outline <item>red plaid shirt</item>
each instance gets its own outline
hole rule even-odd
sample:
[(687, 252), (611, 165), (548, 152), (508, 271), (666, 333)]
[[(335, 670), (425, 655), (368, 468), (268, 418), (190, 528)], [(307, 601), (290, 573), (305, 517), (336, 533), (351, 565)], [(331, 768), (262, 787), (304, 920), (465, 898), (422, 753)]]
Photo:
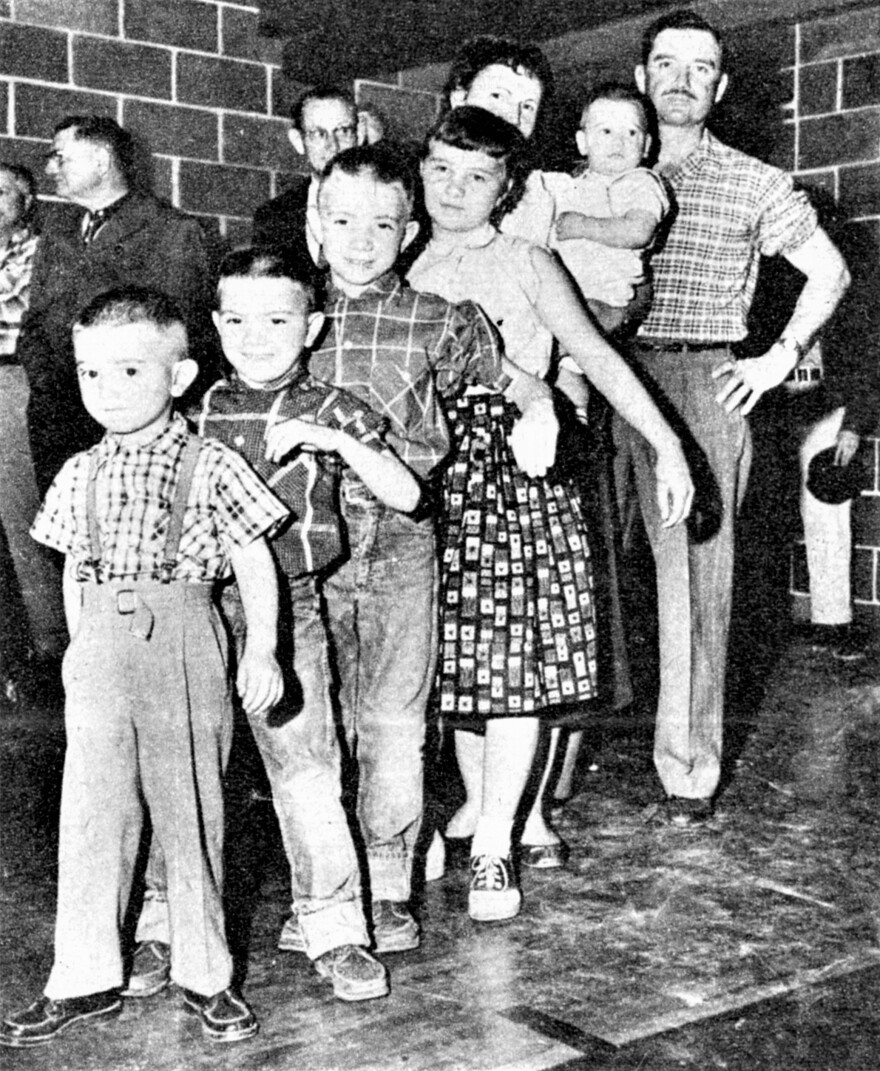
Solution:
[(478, 384), (502, 391), (510, 381), (501, 368), (501, 349), (495, 330), (481, 310), (470, 301), (456, 305), (434, 295), (416, 292), (392, 273), (385, 274), (356, 299), (332, 288), (325, 311), (329, 325), (322, 344), (311, 356), (310, 369), (317, 378), (344, 388), (389, 420), (388, 441), (400, 458), (421, 476), (426, 477), (447, 454), (451, 445), (441, 399), (469, 384)]
[(639, 330), (640, 337), (698, 342), (731, 342), (747, 335), (746, 319), (754, 296), (760, 256), (784, 255), (799, 248), (815, 231), (818, 220), (805, 194), (794, 190), (791, 178), (780, 170), (725, 145), (706, 130), (700, 146), (672, 172), (667, 174), (677, 201), (677, 213), (663, 249), (653, 257), (654, 297), (651, 311)]

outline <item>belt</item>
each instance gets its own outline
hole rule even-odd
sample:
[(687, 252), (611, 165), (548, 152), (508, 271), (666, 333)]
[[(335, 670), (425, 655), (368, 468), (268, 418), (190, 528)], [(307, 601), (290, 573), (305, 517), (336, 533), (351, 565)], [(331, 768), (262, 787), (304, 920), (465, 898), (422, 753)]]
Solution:
[(653, 352), (679, 353), (684, 354), (713, 350), (725, 349), (730, 347), (732, 343), (727, 341), (699, 342), (694, 342), (678, 340), (670, 340), (635, 338), (636, 345), (641, 349)]
[(807, 383), (819, 381), (823, 380), (823, 372), (822, 368), (815, 366), (809, 366), (807, 367), (796, 367), (786, 378), (785, 382), (803, 383)]

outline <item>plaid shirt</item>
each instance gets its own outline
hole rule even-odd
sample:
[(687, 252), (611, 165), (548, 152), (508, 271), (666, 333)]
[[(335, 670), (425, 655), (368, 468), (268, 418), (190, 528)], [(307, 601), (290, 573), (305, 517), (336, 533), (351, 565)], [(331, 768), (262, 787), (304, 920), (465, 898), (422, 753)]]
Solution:
[(441, 399), (467, 384), (477, 383), (501, 391), (510, 381), (501, 368), (501, 347), (493, 327), (478, 307), (469, 301), (454, 305), (435, 295), (418, 293), (390, 272), (374, 282), (359, 298), (349, 297), (332, 287), (325, 312), (330, 323), (322, 345), (311, 355), (310, 370), (318, 378), (348, 390), (389, 420), (388, 441), (400, 458), (424, 478), (444, 459), (451, 445)]
[(13, 233), (6, 248), (0, 254), (0, 356), (10, 356), (14, 354), (23, 316), (28, 306), (34, 255), (39, 239), (25, 228)]
[[(87, 515), (87, 486), (92, 455), (98, 458), (96, 497), (101, 549), (101, 580), (147, 580), (160, 578), (177, 477), (188, 433), (184, 420), (178, 414), (154, 440), (141, 446), (129, 446), (109, 433), (97, 445), (68, 459), (50, 488), (30, 530), (34, 539), (73, 558), (76, 579), (83, 582), (97, 580), (92, 564)], [(289, 513), (240, 456), (222, 444), (208, 439), (202, 444), (185, 513), (180, 546), (172, 580), (202, 583), (231, 576), (228, 548), (244, 547), (269, 531)]]
[(385, 421), (350, 394), (316, 380), (302, 371), (277, 390), (261, 390), (250, 387), (234, 376), (216, 383), (206, 392), (195, 418), (200, 434), (213, 436), (239, 452), (280, 499), (291, 508), (293, 517), (271, 541), (281, 571), (291, 579), (321, 571), (333, 563), (342, 553), (341, 517), (338, 502), (338, 477), (341, 464), (334, 455), (308, 449), (297, 450), (280, 464), (266, 459), (266, 433), (275, 424), (296, 417), (309, 419), (319, 424), (341, 430), (380, 453), (390, 453), (382, 440)]
[(677, 213), (663, 249), (653, 257), (654, 295), (652, 310), (638, 332), (641, 337), (698, 342), (731, 342), (747, 335), (746, 319), (754, 296), (760, 256), (784, 255), (799, 248), (815, 231), (818, 220), (804, 193), (795, 191), (789, 175), (727, 146), (705, 131), (700, 146), (668, 175), (677, 203)]

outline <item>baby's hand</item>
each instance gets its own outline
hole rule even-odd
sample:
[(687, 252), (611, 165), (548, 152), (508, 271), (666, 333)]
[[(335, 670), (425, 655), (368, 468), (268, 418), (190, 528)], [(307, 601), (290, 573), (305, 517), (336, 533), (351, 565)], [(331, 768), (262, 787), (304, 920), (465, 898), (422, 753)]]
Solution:
[(244, 652), (240, 660), (236, 680), (236, 685), (245, 713), (250, 715), (265, 714), (281, 700), (284, 690), (282, 674), (274, 654), (266, 651), (256, 650), (246, 643)]
[(571, 211), (567, 211), (562, 213), (558, 216), (555, 224), (556, 236), (561, 241), (580, 238), (584, 237), (583, 230), (583, 222), (588, 218), (581, 213)]
[(321, 450), (327, 452), (333, 452), (336, 447), (338, 431), (306, 419), (292, 418), (272, 427), (266, 434), (266, 458), (271, 461), (279, 462), (289, 454), (300, 448)]

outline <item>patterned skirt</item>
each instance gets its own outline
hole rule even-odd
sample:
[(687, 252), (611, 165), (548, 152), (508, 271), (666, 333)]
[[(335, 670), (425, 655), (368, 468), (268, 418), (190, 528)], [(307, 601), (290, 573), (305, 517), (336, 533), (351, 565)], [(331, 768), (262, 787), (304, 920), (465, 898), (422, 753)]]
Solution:
[(531, 479), (517, 467), (508, 439), (518, 415), (517, 409), (497, 394), (471, 394), (462, 397), (448, 414), (453, 439), (451, 462), (443, 477), (441, 522), (440, 645), (437, 685), (439, 709), (445, 720), (473, 725), (494, 717), (553, 715), (554, 708), (595, 698), (597, 686), (595, 605), (587, 523), (576, 482), (564, 476)]

